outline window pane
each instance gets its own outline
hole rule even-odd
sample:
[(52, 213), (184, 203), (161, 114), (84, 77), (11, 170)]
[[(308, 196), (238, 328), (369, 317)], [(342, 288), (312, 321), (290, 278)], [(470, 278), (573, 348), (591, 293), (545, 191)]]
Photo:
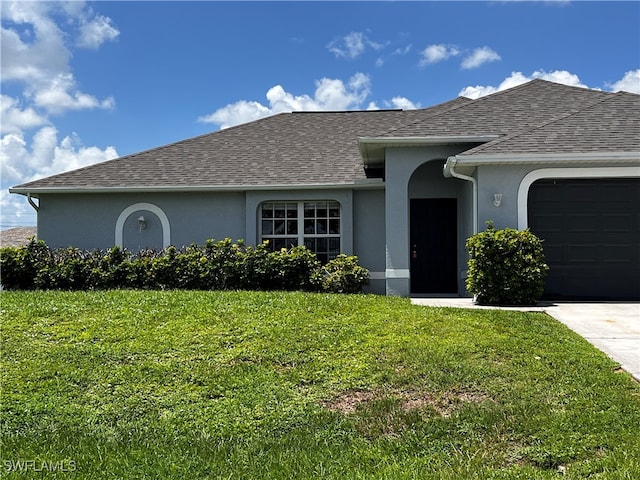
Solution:
[(285, 221), (283, 220), (275, 220), (274, 223), (274, 232), (273, 234), (277, 235), (281, 235), (285, 234)]
[(336, 253), (336, 254), (340, 252), (340, 238), (330, 238), (328, 239), (329, 243), (328, 251), (331, 253)]
[(315, 216), (315, 204), (313, 203), (305, 203), (304, 206), (304, 217), (307, 218), (314, 218)]
[(277, 218), (285, 218), (285, 213), (286, 207), (285, 209), (285, 204), (282, 204), (278, 203), (280, 204), (275, 204), (274, 209), (274, 217)]
[(287, 218), (292, 219), (298, 218), (297, 217), (297, 205), (295, 204), (288, 204), (287, 209)]
[(270, 243), (273, 247), (270, 249), (273, 251), (278, 251), (284, 248), (289, 249), (297, 245), (297, 238), (273, 238), (275, 239), (270, 239)]
[(327, 238), (318, 238), (316, 239), (317, 245), (317, 251), (320, 252), (327, 252), (328, 248)]
[(326, 234), (327, 232), (327, 220), (325, 219), (320, 219), (316, 221), (316, 234)]
[(272, 220), (263, 220), (262, 223), (262, 235), (272, 235), (273, 233), (273, 224)]
[(316, 250), (316, 243), (314, 238), (304, 238), (304, 245), (305, 247), (313, 252), (317, 251)]
[(269, 203), (267, 203), (262, 205), (262, 218), (273, 218), (273, 205)]
[(330, 219), (329, 222), (329, 233), (332, 234), (340, 234), (340, 220), (338, 219)]
[(297, 220), (287, 220), (287, 232), (285, 232), (289, 235), (296, 235), (298, 232), (298, 224)]
[(326, 204), (321, 204), (323, 205), (319, 205), (316, 211), (316, 214), (318, 218), (326, 218), (328, 215), (328, 211), (326, 207)]
[(335, 218), (339, 218), (340, 216), (340, 208), (338, 203), (332, 202), (329, 206), (329, 217)]
[(310, 220), (306, 219), (304, 221), (304, 233), (307, 234), (314, 234), (315, 232), (315, 224), (314, 220)]

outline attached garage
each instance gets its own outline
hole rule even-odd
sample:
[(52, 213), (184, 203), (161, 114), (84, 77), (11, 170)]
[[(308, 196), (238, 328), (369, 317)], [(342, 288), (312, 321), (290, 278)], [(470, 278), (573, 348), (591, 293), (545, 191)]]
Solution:
[(544, 240), (545, 255), (550, 268), (545, 290), (545, 297), (559, 299), (640, 300), (640, 178), (568, 179), (539, 179), (531, 185), (528, 198), (528, 224), (531, 231)]

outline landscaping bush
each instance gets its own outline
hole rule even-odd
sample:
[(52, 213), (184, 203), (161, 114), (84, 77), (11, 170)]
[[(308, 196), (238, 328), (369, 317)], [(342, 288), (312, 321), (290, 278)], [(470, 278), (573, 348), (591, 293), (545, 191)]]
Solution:
[(342, 255), (323, 267), (313, 253), (305, 247), (297, 247), (271, 252), (266, 244), (246, 247), (241, 240), (234, 244), (229, 238), (221, 241), (208, 240), (202, 247), (194, 244), (182, 249), (171, 246), (161, 251), (144, 250), (134, 254), (117, 246), (106, 250), (85, 251), (74, 248), (50, 250), (43, 241), (32, 240), (27, 246), (15, 248), (7, 247), (0, 250), (1, 281), (3, 288), (14, 290), (48, 289), (67, 290), (81, 290), (127, 288), (152, 289), (227, 290), (234, 289), (257, 290), (297, 290), (354, 293), (360, 292), (368, 279), (368, 271), (357, 264), (357, 258)]
[(337, 258), (333, 259), (324, 266), (316, 271), (312, 279), (321, 291), (341, 293), (360, 293), (369, 280), (369, 274), (368, 270), (358, 265), (358, 260), (356, 256), (348, 256), (344, 254), (340, 254)]
[(495, 305), (534, 305), (542, 294), (548, 267), (545, 261), (541, 240), (528, 230), (502, 229), (497, 231), (489, 221), (487, 229), (469, 238), (466, 244), (469, 253), (468, 274), (466, 285), (469, 292), (475, 296), (478, 304)]
[(53, 260), (51, 252), (43, 241), (36, 241), (33, 237), (26, 246), (18, 248), (5, 247), (0, 250), (0, 277), (3, 287), (15, 289), (24, 290), (48, 288), (48, 272)]

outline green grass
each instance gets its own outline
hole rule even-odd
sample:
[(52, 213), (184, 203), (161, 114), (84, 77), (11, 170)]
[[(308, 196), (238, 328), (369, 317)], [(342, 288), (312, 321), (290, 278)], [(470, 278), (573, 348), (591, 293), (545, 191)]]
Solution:
[[(110, 291), (106, 292), (3, 292), (0, 298), (2, 314), (1, 398), (2, 478), (333, 479), (478, 479), (547, 478), (640, 479), (640, 386), (625, 373), (616, 371), (616, 364), (571, 331), (544, 314), (417, 307), (399, 298), (291, 293)], [(66, 472), (43, 470), (41, 462), (60, 462)], [(33, 461), (24, 473), (15, 472), (18, 461)]]

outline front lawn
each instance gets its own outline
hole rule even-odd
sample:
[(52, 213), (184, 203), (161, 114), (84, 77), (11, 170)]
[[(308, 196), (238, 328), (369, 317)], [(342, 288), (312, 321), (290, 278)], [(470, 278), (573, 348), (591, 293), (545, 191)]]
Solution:
[(301, 293), (109, 291), (105, 292), (3, 292), (1, 296), (2, 331), (1, 380), (2, 478), (313, 479), (456, 479), (567, 478), (620, 479), (640, 478), (640, 386), (605, 356), (567, 328), (544, 314), (414, 307), (407, 299)]

